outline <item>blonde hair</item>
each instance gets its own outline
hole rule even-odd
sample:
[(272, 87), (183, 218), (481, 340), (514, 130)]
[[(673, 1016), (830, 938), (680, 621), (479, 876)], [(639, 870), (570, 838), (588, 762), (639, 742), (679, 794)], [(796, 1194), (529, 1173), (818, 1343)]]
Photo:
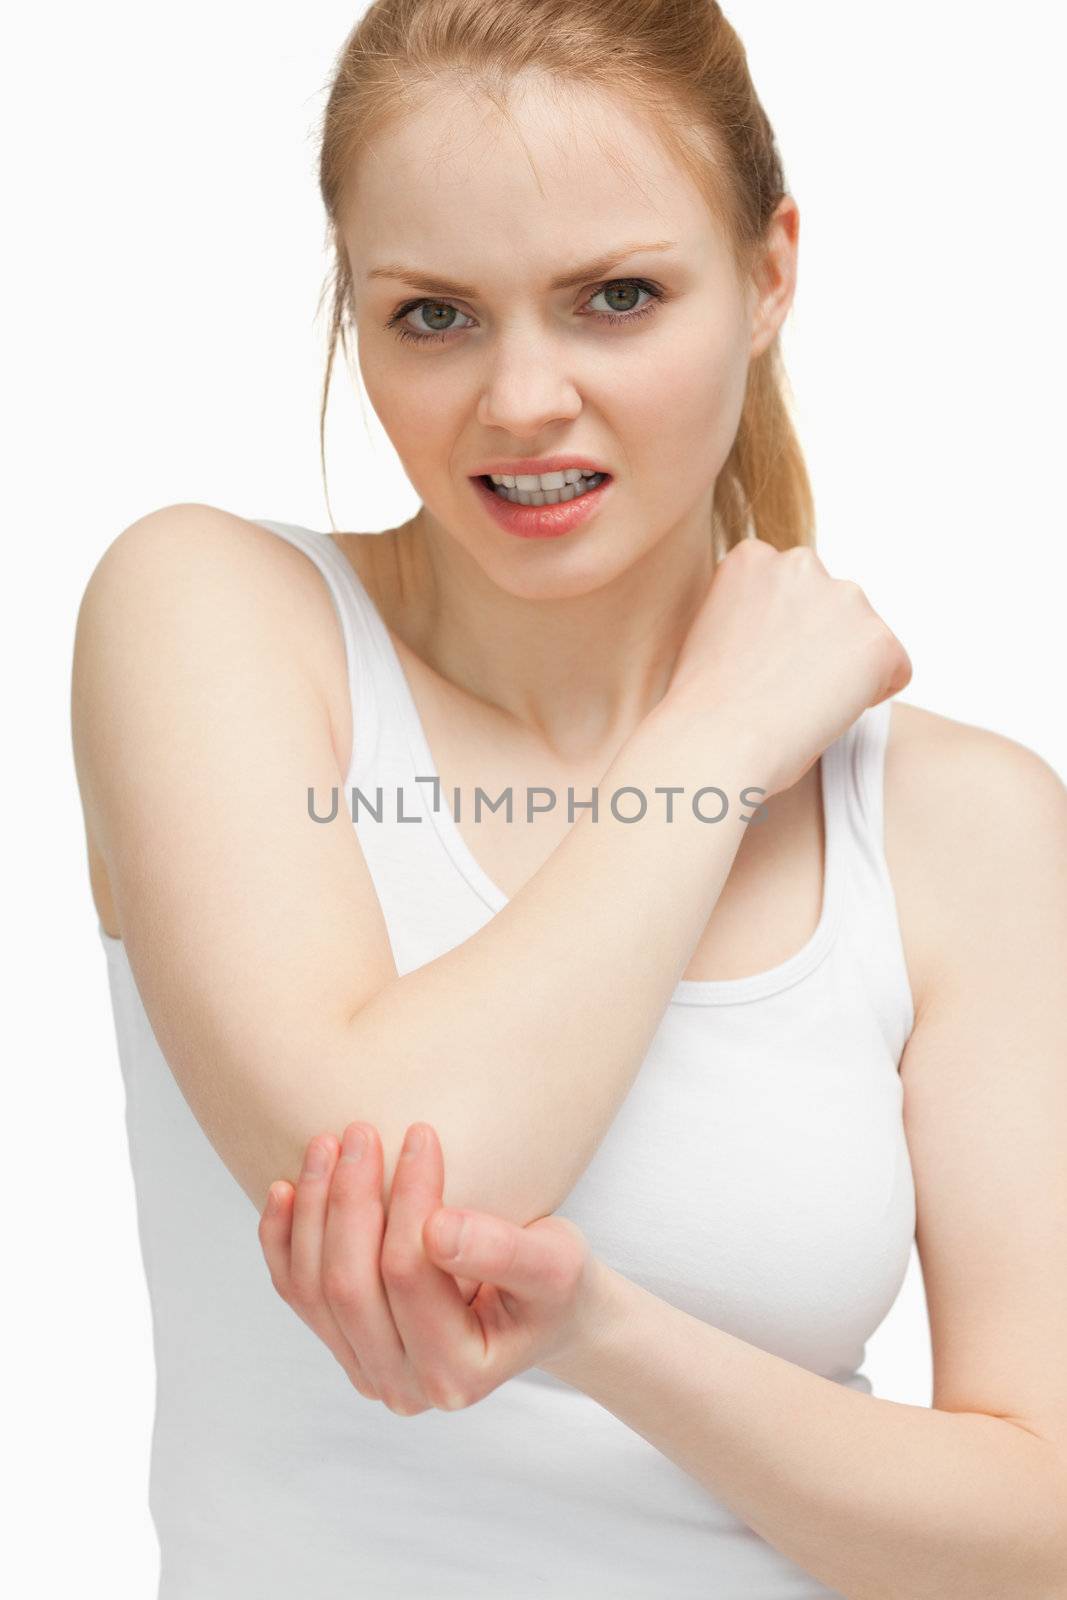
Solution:
[[(325, 481), (325, 414), (338, 339), (347, 357), (354, 314), (350, 262), (343, 242), (344, 204), (351, 191), (353, 163), (392, 120), (401, 118), (447, 80), (487, 99), (508, 119), (507, 91), (518, 74), (536, 73), (558, 83), (613, 94), (649, 118), (667, 149), (696, 183), (724, 228), (739, 276), (750, 270), (777, 205), (786, 194), (783, 170), (771, 125), (755, 92), (742, 43), (714, 0), (618, 0), (609, 8), (594, 0), (375, 0), (343, 43), (332, 78), (322, 124), (319, 179), (334, 260), (319, 303), (332, 288), (328, 354), (320, 412), (320, 457)], [(777, 333), (768, 348), (750, 361), (742, 413), (734, 443), (716, 482), (711, 531), (720, 557), (742, 538), (756, 536), (778, 549), (815, 544), (811, 486), (787, 403), (788, 387)]]

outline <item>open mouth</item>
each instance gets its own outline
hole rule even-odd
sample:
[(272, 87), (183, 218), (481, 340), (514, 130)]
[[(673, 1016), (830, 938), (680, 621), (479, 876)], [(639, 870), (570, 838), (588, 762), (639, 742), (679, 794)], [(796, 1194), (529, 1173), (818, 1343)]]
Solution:
[(587, 473), (583, 471), (577, 482), (563, 484), (562, 488), (526, 491), (495, 483), (488, 474), (479, 475), (478, 480), (487, 490), (501, 499), (514, 504), (532, 507), (562, 504), (578, 498), (597, 488), (611, 477), (609, 473)]

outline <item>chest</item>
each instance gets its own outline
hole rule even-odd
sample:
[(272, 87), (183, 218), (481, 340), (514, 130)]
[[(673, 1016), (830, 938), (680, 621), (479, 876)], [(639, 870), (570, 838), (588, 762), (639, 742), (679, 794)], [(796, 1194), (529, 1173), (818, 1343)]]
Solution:
[[(394, 636), (394, 645), (442, 787), (442, 801), (452, 813), (463, 848), (482, 871), (509, 899), (519, 892), (559, 845), (571, 826), (568, 804), (572, 790), (575, 806), (589, 801), (595, 787), (602, 808), (611, 793), (603, 778), (617, 750), (608, 748), (584, 763), (562, 762), (493, 709), (452, 688)], [(728, 879), (685, 970), (684, 978), (704, 981), (743, 978), (778, 965), (799, 951), (815, 935), (822, 909), (826, 845), (820, 767), (818, 762), (793, 789), (768, 801), (763, 822), (748, 827)], [(477, 790), (492, 798), (511, 793), (512, 808), (474, 805)]]
[[(455, 790), (463, 797), (455, 825), (464, 850), (508, 899), (516, 895), (557, 847), (570, 827), (566, 803), (572, 787), (576, 803), (588, 799), (596, 786), (605, 800), (604, 774), (616, 752), (608, 749), (586, 763), (562, 763), (499, 714), (448, 683), (391, 631), (392, 642), (450, 808)], [(820, 761), (792, 789), (767, 801), (764, 822), (748, 828), (721, 893), (703, 929), (683, 976), (696, 982), (744, 979), (786, 962), (813, 938), (821, 916), (827, 845)], [(923, 941), (930, 915), (924, 907), (925, 879), (919, 841), (910, 837), (903, 806), (893, 801), (913, 780), (909, 755), (914, 708), (895, 702), (885, 768), (885, 857), (894, 889), (911, 988), (919, 1003), (932, 959)], [(342, 770), (347, 770), (352, 744), (351, 707), (343, 642), (331, 632), (314, 644), (321, 655), (321, 678)], [(88, 848), (93, 897), (104, 930), (120, 937), (104, 861), (89, 830)], [(484, 805), (475, 818), (472, 799), (478, 786), (493, 797), (510, 788), (516, 798), (511, 818)], [(539, 788), (554, 796), (554, 805), (526, 817), (526, 790)], [(368, 550), (350, 558), (366, 585), (373, 586)]]

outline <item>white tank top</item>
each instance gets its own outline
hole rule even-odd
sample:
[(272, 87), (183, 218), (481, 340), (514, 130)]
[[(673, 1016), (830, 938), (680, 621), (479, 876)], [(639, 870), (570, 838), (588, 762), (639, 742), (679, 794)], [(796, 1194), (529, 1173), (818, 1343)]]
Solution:
[[(273, 1291), (257, 1238), (258, 1213), (201, 1130), (160, 1051), (121, 942), (99, 929), (106, 950), (158, 1377), (148, 1500), (162, 1550), (158, 1600), (353, 1600), (599, 1600), (825, 1600), (830, 1592), (708, 1494), (697, 1481), (590, 1397), (536, 1369), (510, 1380), (472, 1408), (401, 1418), (357, 1394), (332, 1354)], [(863, 1349), (893, 1304), (905, 1276), (915, 1224), (915, 1191), (903, 1124), (899, 1060), (915, 1019), (894, 898), (883, 849), (883, 763), (891, 708), (889, 701), (866, 711), (820, 758), (826, 862), (820, 920), (805, 946), (770, 970), (739, 979), (678, 982), (636, 1079), (593, 1159), (562, 1207), (606, 1264), (687, 1313), (833, 1381), (870, 1394)], [(260, 522), (308, 554), (327, 582), (344, 632), (356, 736), (344, 792), (386, 798), (380, 823), (361, 806), (355, 825), (387, 923), (401, 975), (466, 940), (507, 902), (467, 849), (445, 798), (433, 809), (434, 764), (414, 701), (386, 626), (354, 570), (327, 534), (266, 520)]]

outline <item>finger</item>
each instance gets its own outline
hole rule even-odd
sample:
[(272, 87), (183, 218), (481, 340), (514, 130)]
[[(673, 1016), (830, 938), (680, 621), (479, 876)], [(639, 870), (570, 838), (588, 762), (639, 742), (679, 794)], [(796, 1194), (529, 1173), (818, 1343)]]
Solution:
[(292, 1211), (289, 1275), (289, 1304), (333, 1353), (355, 1386), (366, 1398), (378, 1399), (378, 1393), (334, 1315), (325, 1295), (322, 1277), (324, 1235), (331, 1176), (335, 1168), (340, 1146), (332, 1132), (309, 1140), (300, 1179), (296, 1187)]
[(292, 1226), (290, 1276), (294, 1294), (301, 1304), (313, 1304), (321, 1295), (322, 1245), (331, 1175), (339, 1152), (339, 1142), (331, 1132), (313, 1137), (307, 1145), (303, 1167), (296, 1189)]
[(416, 1399), (416, 1393), (403, 1346), (392, 1316), (380, 1273), (380, 1257), (385, 1223), (382, 1196), (384, 1162), (377, 1130), (368, 1124), (352, 1123), (345, 1129), (344, 1142), (331, 1187), (323, 1243), (323, 1284), (331, 1312), (366, 1374), (384, 1400)]
[(436, 1394), (469, 1368), (471, 1353), (485, 1349), (479, 1322), (462, 1297), (453, 1276), (427, 1255), (423, 1236), (427, 1218), (441, 1207), (444, 1179), (444, 1158), (436, 1132), (428, 1123), (412, 1124), (396, 1164), (390, 1196), (387, 1228), (381, 1251), (382, 1274), (392, 1315), (410, 1363), (428, 1397), (437, 1405)]
[(293, 1189), (291, 1184), (281, 1181), (271, 1185), (260, 1220), (258, 1234), (273, 1286), (283, 1298), (288, 1298), (290, 1287), (290, 1257)]
[(426, 1228), (427, 1255), (448, 1272), (473, 1276), (515, 1296), (518, 1301), (535, 1299), (543, 1303), (565, 1300), (571, 1293), (584, 1265), (586, 1246), (576, 1230), (571, 1241), (557, 1219), (542, 1219), (524, 1229), (489, 1213), (454, 1211), (442, 1208), (429, 1217)]

